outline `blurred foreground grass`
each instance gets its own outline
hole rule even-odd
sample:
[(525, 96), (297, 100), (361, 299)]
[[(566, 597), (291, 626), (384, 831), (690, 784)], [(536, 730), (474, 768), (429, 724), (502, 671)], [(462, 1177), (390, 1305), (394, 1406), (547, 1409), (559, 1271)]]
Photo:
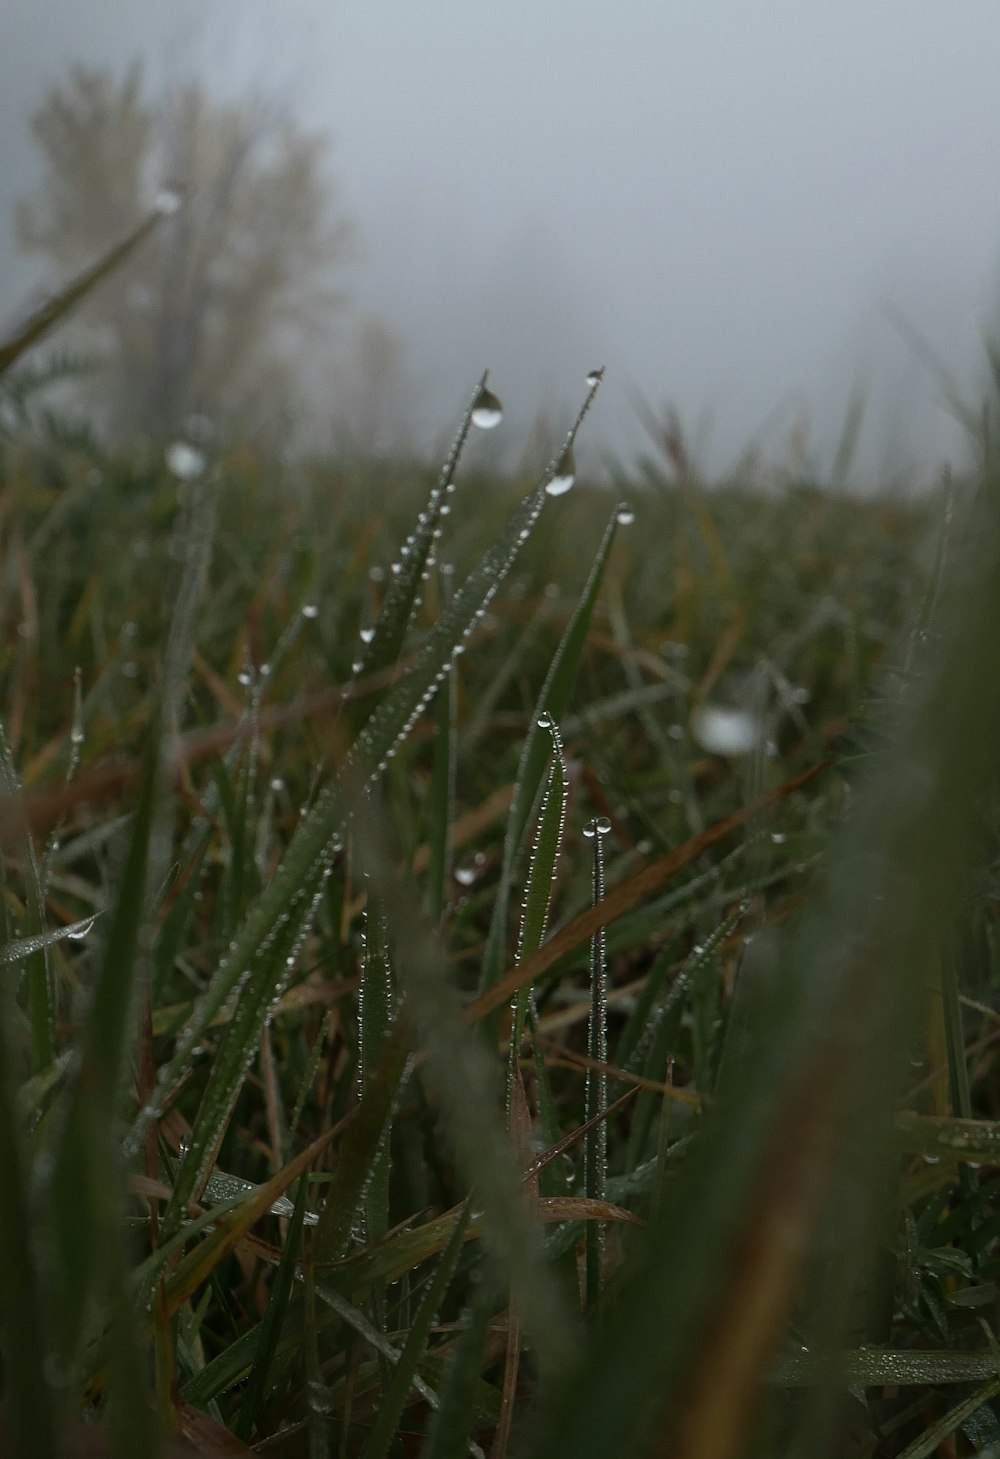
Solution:
[(480, 382), (441, 478), (407, 462), (286, 466), (204, 444), (114, 455), (18, 416), (2, 443), (2, 673), (5, 965), (0, 991), (0, 1206), (3, 1453), (44, 1456), (79, 1452), (328, 1455), (859, 1455), (1000, 1452), (996, 1347), (1000, 1221), (992, 1200), (1000, 1151), (995, 773), (1000, 697), (992, 650), (1000, 635), (999, 479), (989, 454), (947, 498), (865, 502), (797, 484), (766, 498), (735, 483), (706, 492), (671, 460), (609, 494), (581, 482), (565, 493), (566, 451), (533, 481), (500, 481), (476, 465), (476, 422), (496, 413)]

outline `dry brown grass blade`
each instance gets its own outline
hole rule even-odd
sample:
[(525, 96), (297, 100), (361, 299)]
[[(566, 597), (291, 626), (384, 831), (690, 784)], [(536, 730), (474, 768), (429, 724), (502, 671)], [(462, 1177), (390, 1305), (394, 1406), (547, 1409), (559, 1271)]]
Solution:
[(511, 968), (499, 981), (473, 1001), (465, 1011), (466, 1020), (472, 1024), (507, 1003), (520, 988), (531, 984), (567, 954), (591, 938), (593, 934), (647, 899), (705, 852), (788, 795), (808, 785), (835, 762), (827, 758), (797, 774), (738, 811), (714, 824), (673, 851), (659, 858), (608, 893), (603, 901), (587, 909), (525, 960)]

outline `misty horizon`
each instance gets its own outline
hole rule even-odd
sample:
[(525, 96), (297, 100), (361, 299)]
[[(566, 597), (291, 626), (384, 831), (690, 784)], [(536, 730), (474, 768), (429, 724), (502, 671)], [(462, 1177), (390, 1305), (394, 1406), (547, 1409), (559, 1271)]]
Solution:
[[(541, 412), (558, 432), (579, 402), (587, 369), (607, 365), (607, 382), (587, 432), (592, 463), (609, 449), (627, 462), (651, 447), (633, 402), (676, 406), (699, 460), (712, 475), (727, 470), (754, 442), (779, 462), (794, 442), (820, 473), (827, 470), (854, 390), (869, 396), (855, 478), (859, 485), (911, 469), (925, 481), (963, 447), (934, 375), (906, 333), (925, 339), (973, 398), (986, 374), (982, 335), (993, 326), (1000, 267), (1000, 189), (982, 162), (1000, 110), (991, 81), (992, 59), (1000, 50), (1000, 12), (980, 2), (946, 15), (890, 4), (873, 13), (853, 0), (830, 13), (790, 5), (721, 4), (708, 13), (670, 15), (642, 2), (613, 13), (595, 4), (532, 7), (337, 5), (220, 2), (206, 21), (188, 0), (123, 13), (109, 0), (80, 15), (64, 0), (39, 13), (24, 0), (14, 0), (6, 19), (4, 114), (7, 164), (0, 189), (6, 268), (0, 308), (8, 314), (40, 276), (36, 266), (14, 258), (11, 206), (38, 182), (28, 118), (73, 60), (121, 71), (138, 56), (153, 89), (194, 75), (224, 99), (255, 91), (287, 106), (300, 125), (329, 134), (336, 203), (356, 224), (360, 247), (336, 279), (351, 301), (340, 322), (340, 355), (364, 319), (382, 319), (400, 338), (408, 419), (398, 424), (422, 450), (447, 436), (474, 380), (485, 366), (506, 407), (506, 451), (519, 458)], [(324, 380), (337, 381), (336, 362), (317, 357), (316, 430), (323, 437)]]

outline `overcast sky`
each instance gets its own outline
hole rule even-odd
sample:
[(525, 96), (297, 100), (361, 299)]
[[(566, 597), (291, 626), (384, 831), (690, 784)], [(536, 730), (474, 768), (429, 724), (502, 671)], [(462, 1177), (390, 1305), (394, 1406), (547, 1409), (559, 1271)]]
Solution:
[[(973, 382), (1000, 296), (1000, 86), (1000, 4), (987, 0), (948, 6), (913, 0), (501, 0), (68, 0), (3, 0), (0, 4), (0, 209), (10, 261), (9, 202), (36, 177), (26, 118), (72, 59), (122, 66), (141, 53), (153, 85), (197, 72), (228, 97), (250, 87), (279, 95), (307, 124), (332, 134), (331, 171), (362, 236), (362, 253), (347, 280), (360, 308), (384, 314), (403, 334), (430, 430), (449, 428), (474, 376), (486, 364), (508, 408), (504, 432), (527, 435), (537, 404), (568, 413), (591, 366), (609, 366), (593, 431), (629, 453), (643, 443), (629, 397), (676, 403), (689, 426), (712, 419), (706, 461), (722, 468), (756, 435), (777, 450), (799, 412), (809, 412), (817, 449), (830, 449), (855, 379), (871, 385), (866, 460), (877, 465), (888, 441), (929, 463), (952, 445), (937, 386), (888, 318), (895, 311), (928, 337), (956, 373)], [(9, 265), (0, 286), (0, 307), (9, 308), (25, 274)]]

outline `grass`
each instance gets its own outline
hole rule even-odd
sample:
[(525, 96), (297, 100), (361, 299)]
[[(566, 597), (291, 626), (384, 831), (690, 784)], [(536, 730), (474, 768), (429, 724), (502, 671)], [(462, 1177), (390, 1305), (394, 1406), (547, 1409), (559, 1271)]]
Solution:
[[(999, 1158), (995, 768), (1000, 706), (991, 653), (1000, 625), (996, 463), (986, 441), (966, 479), (920, 502), (860, 500), (801, 481), (763, 497), (736, 479), (705, 490), (675, 437), (609, 494), (583, 480), (563, 491), (599, 375), (581, 381), (579, 417), (534, 480), (501, 481), (476, 464), (479, 429), (498, 423), (492, 381), (476, 381), (441, 473), (412, 462), (279, 464), (232, 444), (205, 448), (204, 470), (178, 480), (159, 451), (110, 452), (48, 411), (20, 356), (115, 260), (111, 254), (8, 342), (0, 524), (5, 946), (0, 983), (1, 1452), (55, 1457), (86, 1452), (381, 1456), (872, 1455), (991, 1452), (1000, 1442), (994, 1327), (1000, 1269), (994, 1190)], [(712, 752), (711, 719), (750, 739), (746, 753)]]

